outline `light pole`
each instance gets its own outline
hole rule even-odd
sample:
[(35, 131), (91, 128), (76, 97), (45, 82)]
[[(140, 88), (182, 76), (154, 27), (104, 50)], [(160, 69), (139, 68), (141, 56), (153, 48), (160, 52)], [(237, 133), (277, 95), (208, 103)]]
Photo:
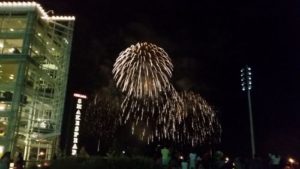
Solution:
[(255, 142), (254, 135), (253, 122), (252, 111), (251, 98), (252, 80), (252, 76), (251, 78), (252, 72), (251, 74), (251, 69), (250, 67), (246, 65), (245, 67), (241, 69), (241, 83), (242, 91), (247, 91), (248, 104), (249, 114), (250, 126), (251, 142), (252, 158), (256, 157), (255, 156)]

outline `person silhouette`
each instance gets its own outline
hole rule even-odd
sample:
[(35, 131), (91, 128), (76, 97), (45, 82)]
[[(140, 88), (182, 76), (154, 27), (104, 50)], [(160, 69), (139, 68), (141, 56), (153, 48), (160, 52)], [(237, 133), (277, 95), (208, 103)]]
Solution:
[(170, 152), (168, 148), (165, 146), (163, 146), (165, 147), (161, 149), (162, 160), (162, 164), (163, 166), (167, 166), (169, 161)]
[(9, 152), (5, 152), (3, 156), (1, 157), (0, 162), (0, 169), (9, 169), (9, 165), (11, 158), (10, 160), (11, 153)]
[(14, 162), (15, 169), (24, 169), (24, 163), (23, 156), (21, 152), (19, 152)]

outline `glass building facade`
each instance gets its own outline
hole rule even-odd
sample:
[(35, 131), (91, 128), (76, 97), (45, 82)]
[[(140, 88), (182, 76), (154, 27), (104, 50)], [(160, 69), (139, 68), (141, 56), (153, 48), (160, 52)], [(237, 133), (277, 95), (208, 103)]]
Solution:
[(49, 16), (38, 3), (30, 2), (0, 2), (0, 156), (6, 151), (10, 151), (13, 155), (17, 152), (23, 153), (25, 160), (46, 160), (51, 159), (58, 146), (64, 107), (66, 88), (68, 75), (70, 54), (74, 22), (75, 18), (72, 16)]

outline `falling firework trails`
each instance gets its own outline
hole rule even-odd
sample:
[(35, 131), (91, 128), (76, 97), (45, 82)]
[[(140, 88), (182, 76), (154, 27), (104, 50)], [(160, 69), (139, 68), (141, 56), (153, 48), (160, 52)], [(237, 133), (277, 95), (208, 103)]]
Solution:
[[(176, 119), (182, 119), (181, 115), (177, 113), (182, 111), (175, 109), (182, 109), (180, 104), (168, 103), (171, 99), (179, 100), (179, 97), (176, 91), (170, 84), (169, 79), (171, 78), (173, 66), (167, 53), (161, 48), (149, 43), (138, 43), (121, 52), (114, 65), (113, 73), (117, 86), (126, 95), (121, 107), (123, 111), (121, 122), (128, 123), (129, 120), (132, 125), (132, 131), (134, 132), (136, 128), (140, 127), (139, 124), (147, 124), (143, 128), (142, 135), (145, 135), (146, 128), (149, 128), (149, 123), (155, 126), (155, 134), (150, 134), (156, 137), (160, 137), (160, 133), (157, 128), (161, 126), (163, 130), (163, 136), (167, 138), (167, 130), (173, 122), (173, 127)], [(158, 119), (152, 122), (151, 119)]]
[(168, 86), (169, 90), (165, 91), (166, 92), (161, 93), (161, 96), (154, 100), (148, 99), (136, 99), (129, 97), (125, 98), (120, 108), (123, 110), (122, 118), (121, 122), (128, 123), (132, 123), (132, 132), (136, 132), (141, 138), (154, 139), (154, 137), (160, 139), (165, 138), (172, 139), (174, 134), (169, 132), (170, 130), (175, 131), (176, 124), (181, 122), (184, 118), (185, 114), (183, 114), (183, 102), (176, 91), (172, 86)]
[(121, 104), (121, 108), (123, 113), (120, 119), (120, 123), (130, 123), (132, 126), (132, 133), (140, 135), (142, 139), (145, 138), (150, 142), (156, 139), (167, 139), (179, 142), (195, 144), (205, 142), (208, 137), (212, 137), (221, 130), (217, 120), (216, 121), (215, 113), (200, 96), (190, 92), (183, 92), (180, 96), (168, 80), (172, 74), (173, 66), (170, 59), (164, 50), (152, 44), (144, 43), (138, 43), (126, 49), (125, 51), (121, 52), (114, 65), (113, 74), (118, 87), (125, 94), (125, 98)]
[(113, 72), (117, 87), (121, 89), (121, 91), (127, 94), (127, 96), (132, 96), (136, 98), (148, 97), (152, 98), (156, 98), (159, 96), (160, 92), (165, 90), (169, 85), (169, 80), (172, 75), (172, 71), (173, 67), (171, 60), (166, 52), (161, 48), (153, 44), (144, 42), (145, 43), (137, 43), (136, 45), (132, 45), (128, 48), (121, 52), (114, 65)]
[(220, 142), (221, 127), (216, 116), (215, 112), (200, 95), (192, 92), (188, 92), (184, 91), (178, 95), (176, 91), (173, 91), (172, 96), (168, 97), (164, 101), (165, 106), (159, 111), (157, 118), (154, 117), (146, 118), (146, 123), (142, 120), (133, 127), (136, 131), (133, 131), (137, 134), (143, 139), (144, 137), (149, 142), (156, 140), (164, 140), (162, 139), (172, 140), (175, 142), (194, 145), (199, 144), (206, 142)]
[(215, 141), (219, 141), (220, 137), (221, 129), (221, 127), (217, 119), (215, 111), (214, 111), (200, 95), (192, 92), (188, 92), (184, 91), (180, 95), (184, 103), (184, 112), (186, 113), (186, 117), (179, 126), (177, 131), (182, 131), (178, 133), (178, 134), (188, 142), (195, 144), (210, 141), (209, 139), (218, 139)]
[(92, 97), (93, 101), (88, 104), (87, 108), (86, 113), (82, 114), (83, 123), (82, 128), (84, 134), (91, 136), (97, 137), (102, 140), (100, 141), (110, 140), (113, 136), (119, 124), (118, 121), (118, 116), (120, 116), (119, 111), (120, 113), (120, 103), (119, 98), (111, 93), (108, 93), (104, 91), (99, 91)]

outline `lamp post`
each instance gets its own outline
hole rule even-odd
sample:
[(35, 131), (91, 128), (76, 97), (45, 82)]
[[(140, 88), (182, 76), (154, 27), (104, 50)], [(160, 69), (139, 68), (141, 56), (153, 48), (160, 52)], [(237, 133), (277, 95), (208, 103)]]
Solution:
[(254, 135), (253, 122), (252, 111), (251, 98), (252, 80), (252, 76), (251, 78), (252, 72), (251, 74), (251, 69), (250, 67), (246, 65), (245, 67), (241, 69), (241, 83), (242, 91), (247, 91), (248, 105), (249, 112), (250, 130), (251, 138), (251, 142), (252, 158), (256, 157), (255, 156), (255, 142)]

